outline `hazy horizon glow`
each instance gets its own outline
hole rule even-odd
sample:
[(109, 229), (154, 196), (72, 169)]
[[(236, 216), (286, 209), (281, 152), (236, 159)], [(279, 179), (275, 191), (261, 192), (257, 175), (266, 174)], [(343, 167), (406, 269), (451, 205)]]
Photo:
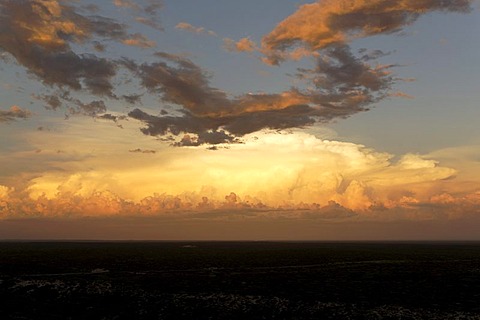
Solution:
[(478, 116), (479, 42), (473, 41), (480, 28), (478, 2), (472, 0), (452, 1), (329, 0), (276, 2), (215, 4), (214, 0), (205, 0), (202, 6), (185, 1), (135, 0), (110, 1), (100, 4), (87, 1), (47, 0), (0, 0), (0, 61), (1, 77), (0, 135), (0, 239), (250, 239), (325, 240), (480, 239), (473, 230), (480, 225), (480, 129), (475, 125)]

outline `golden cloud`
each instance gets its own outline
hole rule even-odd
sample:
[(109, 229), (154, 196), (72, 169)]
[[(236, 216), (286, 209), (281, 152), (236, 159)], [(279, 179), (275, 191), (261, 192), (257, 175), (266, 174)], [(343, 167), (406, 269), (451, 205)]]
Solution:
[[(429, 218), (431, 209), (436, 206), (449, 207), (454, 203), (462, 203), (469, 208), (480, 201), (475, 192), (453, 194), (442, 190), (441, 186), (456, 174), (455, 170), (440, 166), (435, 161), (418, 155), (408, 154), (393, 163), (391, 154), (378, 152), (357, 144), (321, 139), (305, 133), (296, 132), (291, 134), (262, 133), (248, 136), (245, 144), (235, 145), (227, 149), (219, 149), (214, 152), (197, 148), (174, 149), (168, 152), (162, 151), (145, 156), (131, 157), (129, 151), (119, 152), (117, 147), (110, 146), (118, 151), (107, 150), (93, 157), (81, 160), (82, 166), (74, 158), (68, 159), (68, 151), (64, 162), (45, 163), (42, 167), (64, 168), (60, 170), (47, 170), (36, 175), (23, 190), (4, 186), (2, 216), (8, 218), (19, 216), (54, 215), (136, 215), (195, 214), (209, 211), (222, 210), (269, 212), (273, 210), (292, 217), (305, 211), (335, 218), (335, 212), (342, 217), (350, 216), (375, 217), (381, 219), (382, 210), (393, 212), (409, 212), (427, 210)], [(43, 158), (50, 159), (48, 149), (37, 156), (39, 161)], [(85, 148), (92, 148), (91, 141), (85, 138)], [(111, 162), (112, 157), (126, 159), (120, 162)], [(96, 169), (87, 171), (80, 169), (86, 166)], [(80, 141), (75, 148), (83, 148)]]
[(193, 33), (200, 34), (206, 34), (212, 36), (217, 36), (217, 35), (214, 31), (205, 29), (204, 27), (197, 27), (192, 25), (192, 24), (185, 22), (179, 22), (175, 27), (176, 29), (185, 30)]
[(257, 49), (255, 42), (253, 42), (250, 38), (246, 37), (241, 39), (236, 42), (232, 39), (228, 38), (224, 38), (224, 46), (227, 51), (236, 52), (252, 52)]
[(262, 51), (267, 57), (267, 62), (276, 64), (288, 57), (291, 50), (296, 50), (299, 46), (311, 51), (322, 49), (334, 45), (347, 43), (353, 39), (380, 34), (387, 34), (399, 31), (413, 22), (421, 15), (434, 11), (466, 12), (471, 9), (472, 0), (446, 1), (428, 0), (424, 1), (402, 0), (324, 0), (313, 3), (302, 5), (296, 12), (281, 22), (267, 35), (262, 39)]

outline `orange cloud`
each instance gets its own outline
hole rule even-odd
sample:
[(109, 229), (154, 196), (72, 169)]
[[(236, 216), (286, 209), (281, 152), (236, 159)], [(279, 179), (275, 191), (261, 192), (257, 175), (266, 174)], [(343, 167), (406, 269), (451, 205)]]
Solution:
[(131, 35), (129, 38), (122, 40), (122, 43), (130, 46), (134, 46), (142, 48), (152, 48), (156, 46), (156, 42), (150, 40), (144, 36), (138, 33)]
[[(453, 183), (456, 170), (441, 166), (435, 161), (418, 155), (408, 154), (393, 162), (392, 155), (375, 151), (356, 144), (320, 139), (308, 134), (297, 132), (290, 134), (263, 133), (249, 136), (245, 143), (214, 151), (196, 148), (171, 149), (167, 147), (147, 156), (132, 156), (130, 152), (140, 153), (149, 148), (119, 151), (133, 142), (118, 140), (119, 145), (92, 145), (92, 141), (87, 135), (84, 141), (78, 140), (75, 146), (68, 146), (68, 134), (63, 141), (57, 138), (54, 145), (45, 144), (37, 145), (44, 151), (36, 156), (39, 169), (22, 185), (3, 185), (1, 214), (5, 219), (19, 216), (54, 215), (154, 215), (194, 215), (226, 209), (238, 212), (253, 211), (259, 217), (273, 210), (272, 216), (299, 217), (307, 213), (330, 218), (360, 217), (364, 219), (384, 219), (383, 214), (389, 212), (388, 218), (405, 217), (415, 212), (426, 213), (416, 218), (432, 218), (432, 211), (440, 205), (443, 217), (448, 217), (447, 209), (456, 204), (463, 208), (471, 208), (480, 201), (478, 189), (450, 192), (448, 186)], [(82, 148), (104, 150), (91, 157), (76, 159), (73, 154), (82, 154)], [(50, 150), (52, 146), (65, 150), (61, 156)], [(23, 156), (32, 157), (31, 153), (14, 158), (21, 166)], [(84, 167), (95, 168), (85, 172)], [(112, 158), (125, 160), (112, 162)], [(44, 132), (47, 136), (54, 133)], [(10, 170), (15, 170), (12, 163)]]
[[(72, 97), (67, 90), (86, 91), (96, 96), (123, 100), (137, 105), (145, 91), (178, 108), (181, 113), (172, 115), (153, 115), (137, 108), (127, 114), (145, 125), (140, 131), (149, 136), (174, 136), (172, 146), (187, 146), (241, 142), (244, 135), (264, 129), (280, 129), (300, 128), (349, 116), (367, 110), (374, 104), (387, 97), (402, 95), (389, 92), (395, 83), (403, 80), (395, 77), (391, 70), (396, 65), (374, 65), (369, 62), (385, 54), (380, 51), (357, 57), (346, 43), (350, 38), (393, 31), (413, 21), (418, 14), (434, 10), (460, 11), (468, 9), (468, 0), (452, 3), (425, 1), (407, 7), (408, 1), (325, 1), (302, 6), (298, 11), (279, 24), (270, 34), (264, 37), (261, 49), (270, 63), (277, 63), (283, 59), (300, 59), (306, 56), (315, 56), (315, 67), (308, 69), (302, 68), (294, 75), (303, 86), (276, 93), (230, 95), (221, 89), (213, 87), (207, 72), (193, 62), (183, 57), (163, 52), (155, 53), (156, 61), (141, 63), (127, 57), (120, 60), (103, 58), (90, 54), (77, 54), (72, 44), (90, 41), (101, 52), (105, 49), (99, 40), (109, 39), (133, 46), (151, 48), (156, 44), (140, 34), (128, 35), (126, 25), (101, 16), (86, 16), (69, 2), (31, 0), (23, 1), (5, 0), (0, 6), (0, 29), (7, 30), (0, 39), (0, 46), (46, 85), (58, 89), (53, 96), (40, 96), (50, 109), (56, 110), (65, 104), (69, 106), (67, 115), (82, 114), (93, 116), (106, 111), (108, 106), (101, 100), (82, 102)], [(131, 71), (132, 81), (138, 84), (138, 91), (127, 95), (117, 95), (119, 76)], [(150, 0), (140, 9), (146, 16), (137, 21), (146, 24), (154, 18), (161, 2)], [(234, 50), (245, 51), (257, 50), (257, 45), (247, 37), (238, 41), (228, 40)], [(182, 21), (176, 28), (195, 32), (210, 32)], [(120, 7), (137, 8), (135, 1), (119, 0), (113, 3)], [(399, 21), (389, 19), (396, 12), (402, 17)], [(385, 28), (376, 28), (383, 23)]]
[[(299, 69), (297, 77), (316, 87), (303, 90), (294, 88), (284, 92), (271, 94), (244, 94), (232, 98), (225, 92), (211, 86), (208, 78), (203, 70), (191, 61), (183, 57), (162, 52), (157, 52), (158, 62), (139, 65), (132, 60), (124, 59), (124, 65), (138, 77), (141, 83), (150, 93), (161, 94), (163, 101), (182, 106), (184, 113), (180, 116), (161, 115), (157, 116), (151, 115), (137, 108), (129, 113), (130, 117), (144, 122), (146, 127), (141, 129), (142, 133), (153, 136), (171, 134), (176, 136), (185, 135), (186, 139), (177, 140), (173, 145), (188, 145), (215, 144), (227, 142), (240, 142), (243, 135), (267, 128), (274, 129), (302, 128), (320, 121), (327, 121), (337, 118), (345, 118), (355, 113), (367, 110), (367, 106), (386, 98), (392, 85), (398, 80), (390, 74), (393, 65), (381, 66), (372, 66), (365, 62), (370, 56), (358, 58), (353, 55), (348, 46), (337, 46), (328, 49), (326, 56), (318, 57), (317, 66), (313, 69)], [(192, 135), (198, 138), (192, 140)]]
[(0, 185), (0, 199), (5, 198), (13, 191), (13, 188), (5, 187), (7, 186)]
[(0, 123), (13, 121), (16, 119), (26, 119), (30, 117), (32, 115), (31, 112), (18, 106), (14, 105), (15, 106), (11, 106), (9, 110), (3, 111), (5, 110), (0, 110)]
[(212, 36), (217, 36), (215, 32), (210, 30), (208, 30), (203, 27), (196, 27), (188, 23), (184, 22), (179, 22), (175, 27), (176, 29), (185, 30), (193, 33), (200, 34), (206, 34)]
[(131, 0), (113, 0), (113, 4), (118, 7), (121, 7), (130, 9), (139, 10), (141, 9), (140, 6), (133, 1)]
[(295, 50), (300, 46), (312, 51), (318, 50), (333, 45), (346, 43), (356, 38), (396, 32), (415, 21), (421, 15), (433, 11), (450, 11), (465, 12), (469, 10), (472, 0), (446, 1), (429, 0), (423, 1), (399, 0), (401, 1), (383, 0), (325, 0), (303, 5), (293, 14), (281, 22), (267, 35), (262, 39), (262, 51), (266, 54), (268, 63), (277, 64), (288, 57), (288, 51)]
[(245, 37), (236, 42), (233, 40), (229, 38), (225, 38), (224, 41), (224, 46), (227, 51), (236, 52), (252, 52), (257, 49), (257, 47), (255, 43), (250, 39), (246, 37)]
[(42, 1), (32, 2), (32, 12), (38, 20), (30, 21), (29, 25), (25, 25), (24, 30), (30, 33), (27, 40), (28, 41), (44, 47), (51, 48), (59, 47), (64, 48), (68, 46), (65, 40), (59, 35), (64, 34), (73, 37), (79, 41), (81, 41), (89, 36), (89, 32), (73, 21), (66, 20), (63, 14), (63, 7), (55, 0)]
[(35, 0), (21, 1), (5, 0), (0, 5), (0, 29), (3, 30), (0, 39), (0, 48), (15, 58), (17, 62), (48, 85), (77, 90), (86, 89), (95, 94), (112, 96), (113, 85), (110, 81), (116, 72), (114, 62), (91, 55), (76, 54), (72, 48), (71, 43), (82, 43), (91, 39), (95, 36), (103, 38), (118, 40), (123, 39), (127, 36), (124, 25), (100, 16), (84, 16), (76, 12), (75, 8), (62, 2), (51, 0)]

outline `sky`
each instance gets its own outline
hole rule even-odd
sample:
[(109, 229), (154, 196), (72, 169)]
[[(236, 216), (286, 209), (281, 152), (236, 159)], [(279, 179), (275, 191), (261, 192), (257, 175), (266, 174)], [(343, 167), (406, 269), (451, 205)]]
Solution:
[(478, 105), (480, 77), (480, 3), (475, 0), (321, 0), (203, 1), (169, 0), (109, 0), (99, 2), (83, 0), (0, 0), (0, 239), (247, 240), (480, 240), (480, 109)]

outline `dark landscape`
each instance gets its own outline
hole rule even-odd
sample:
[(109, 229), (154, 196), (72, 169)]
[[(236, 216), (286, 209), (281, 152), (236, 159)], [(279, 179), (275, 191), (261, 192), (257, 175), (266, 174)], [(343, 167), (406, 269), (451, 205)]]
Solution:
[(323, 242), (1, 242), (0, 247), (0, 319), (480, 319), (480, 243), (432, 242), (353, 242), (349, 243)]

